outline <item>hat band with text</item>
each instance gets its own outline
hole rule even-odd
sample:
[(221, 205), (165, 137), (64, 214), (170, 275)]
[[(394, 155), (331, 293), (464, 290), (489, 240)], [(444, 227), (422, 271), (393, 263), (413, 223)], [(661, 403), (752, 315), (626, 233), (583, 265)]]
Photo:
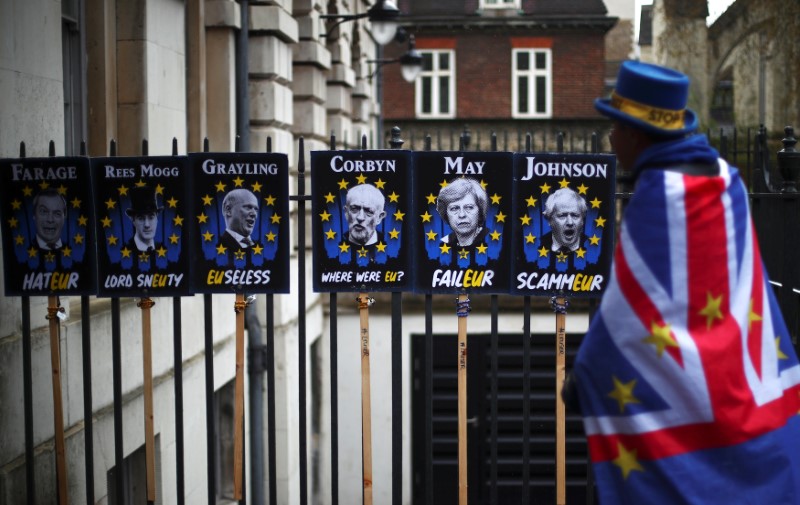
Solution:
[(685, 110), (674, 110), (655, 107), (637, 102), (623, 97), (612, 91), (610, 103), (611, 106), (626, 114), (656, 127), (668, 130), (684, 128), (684, 116)]

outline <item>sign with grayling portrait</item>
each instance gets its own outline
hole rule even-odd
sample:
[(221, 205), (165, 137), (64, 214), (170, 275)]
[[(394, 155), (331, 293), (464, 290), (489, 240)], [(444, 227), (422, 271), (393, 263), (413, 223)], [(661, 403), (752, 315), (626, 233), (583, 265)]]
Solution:
[(190, 201), (189, 197), (190, 177), (185, 156), (142, 156), (138, 157), (112, 157), (92, 158), (95, 206), (97, 210), (98, 262), (98, 296), (179, 296), (189, 294), (191, 217), (189, 213)]
[(415, 249), (415, 287), (417, 291), (429, 293), (505, 293), (509, 291), (512, 197), (512, 154), (503, 152), (439, 152), (414, 152), (414, 174), (415, 208), (413, 217), (417, 226)]
[(611, 155), (594, 154), (516, 153), (514, 157), (515, 206), (514, 211), (514, 268), (512, 290), (515, 294), (578, 297), (599, 297), (606, 286), (613, 252), (614, 222), (615, 157)]
[(91, 178), (88, 157), (51, 157), (45, 158), (0, 159), (0, 171), (2, 183), (0, 190), (0, 214), (3, 242), (5, 289), (5, 295), (63, 295), (94, 294), (96, 290), (94, 232), (94, 212), (91, 191)]
[(311, 153), (313, 262), (314, 291), (402, 291), (411, 289), (410, 244), (412, 237), (410, 152), (398, 150), (375, 150), (371, 151), (315, 151)]
[(288, 158), (286, 154), (272, 153), (191, 153), (189, 157), (193, 172), (192, 217), (195, 230), (192, 247), (193, 267), (193, 291), (199, 293), (286, 293), (289, 289), (289, 223)]

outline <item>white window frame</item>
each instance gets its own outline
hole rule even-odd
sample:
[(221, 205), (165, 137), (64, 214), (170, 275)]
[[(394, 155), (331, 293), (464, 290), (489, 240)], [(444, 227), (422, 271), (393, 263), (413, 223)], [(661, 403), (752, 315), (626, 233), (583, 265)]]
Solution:
[(479, 9), (520, 9), (520, 0), (479, 0)]
[[(455, 49), (421, 49), (418, 51), (424, 55), (430, 53), (433, 64), (433, 70), (423, 70), (415, 81), (415, 110), (417, 118), (456, 118), (456, 72)], [(440, 80), (444, 77), (448, 77), (448, 112), (442, 112), (439, 106), (440, 102)], [(431, 89), (431, 111), (423, 111), (423, 82), (424, 78), (430, 78), (432, 82)], [(439, 69), (439, 58), (440, 54), (447, 54), (449, 58), (449, 67), (446, 71)]]
[[(552, 51), (548, 48), (513, 48), (512, 53), (512, 74), (511, 78), (512, 92), (512, 109), (511, 113), (513, 118), (551, 118), (553, 101), (552, 84), (553, 80), (552, 71)], [(536, 111), (537, 98), (535, 81), (539, 77), (545, 77), (545, 111)], [(520, 77), (528, 77), (527, 99), (530, 109), (526, 112), (520, 112), (520, 91), (518, 83)], [(521, 53), (529, 53), (530, 68), (526, 70), (518, 70), (517, 65), (517, 56)], [(536, 53), (545, 53), (545, 69), (535, 69)]]

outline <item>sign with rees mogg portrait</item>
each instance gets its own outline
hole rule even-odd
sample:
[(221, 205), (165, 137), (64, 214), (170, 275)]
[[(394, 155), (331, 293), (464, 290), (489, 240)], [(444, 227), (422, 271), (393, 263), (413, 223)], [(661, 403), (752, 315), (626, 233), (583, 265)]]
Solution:
[(611, 155), (589, 154), (517, 153), (514, 158), (515, 204), (514, 269), (512, 287), (515, 294), (578, 297), (599, 297), (606, 287), (613, 252), (614, 220), (615, 157)]
[(312, 222), (314, 270), (314, 290), (319, 292), (334, 291), (403, 291), (411, 289), (410, 244), (412, 238), (410, 213), (411, 209), (411, 169), (409, 152), (398, 150), (375, 150), (371, 151), (315, 151), (311, 153), (312, 173)]
[(190, 153), (189, 158), (193, 170), (192, 217), (195, 226), (194, 243), (191, 249), (193, 260), (193, 291), (199, 293), (287, 293), (289, 289), (289, 223), (288, 158), (286, 154), (272, 153)]
[(93, 295), (96, 290), (93, 204), (92, 200), (89, 159), (84, 157), (0, 159), (1, 186), (0, 191), (0, 215), (3, 240), (5, 291), (6, 296), (57, 295)]
[(509, 291), (512, 197), (512, 154), (497, 152), (415, 152), (414, 156), (415, 218), (418, 228), (415, 247), (416, 291), (428, 293), (505, 293)]
[(141, 156), (137, 157), (112, 157), (92, 158), (95, 206), (98, 211), (96, 225), (98, 239), (98, 296), (180, 296), (189, 294), (190, 260), (189, 246), (191, 222), (189, 211), (189, 176), (186, 156)]

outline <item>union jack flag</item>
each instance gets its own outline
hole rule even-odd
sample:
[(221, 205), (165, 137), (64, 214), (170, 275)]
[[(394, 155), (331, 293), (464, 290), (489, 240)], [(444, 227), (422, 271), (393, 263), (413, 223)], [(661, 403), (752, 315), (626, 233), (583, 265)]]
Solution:
[(800, 365), (764, 269), (750, 216), (746, 191), (736, 170), (721, 160), (719, 176), (701, 177), (660, 170), (644, 170), (627, 209), (616, 248), (612, 276), (601, 305), (576, 358), (575, 369), (585, 429), (602, 504), (800, 504)]

